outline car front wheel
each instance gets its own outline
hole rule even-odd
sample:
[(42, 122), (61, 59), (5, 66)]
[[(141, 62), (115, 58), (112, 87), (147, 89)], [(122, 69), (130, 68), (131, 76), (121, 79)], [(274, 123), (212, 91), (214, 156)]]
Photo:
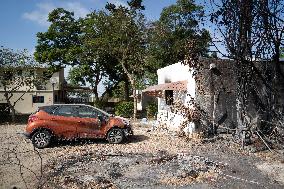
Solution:
[(114, 128), (112, 129), (108, 132), (107, 139), (109, 143), (116, 144), (121, 143), (124, 139), (124, 135), (122, 130), (118, 128)]
[(32, 138), (32, 142), (35, 147), (41, 149), (46, 147), (50, 145), (51, 141), (51, 133), (45, 130), (41, 130), (43, 131), (37, 131), (37, 132), (33, 134)]

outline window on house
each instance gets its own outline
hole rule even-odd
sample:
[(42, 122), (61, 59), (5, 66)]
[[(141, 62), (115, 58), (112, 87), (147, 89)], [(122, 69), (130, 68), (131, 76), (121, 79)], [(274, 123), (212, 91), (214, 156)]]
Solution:
[(165, 90), (165, 96), (166, 104), (169, 105), (173, 105), (173, 90)]
[(32, 97), (33, 99), (33, 103), (44, 103), (44, 96), (34, 96)]

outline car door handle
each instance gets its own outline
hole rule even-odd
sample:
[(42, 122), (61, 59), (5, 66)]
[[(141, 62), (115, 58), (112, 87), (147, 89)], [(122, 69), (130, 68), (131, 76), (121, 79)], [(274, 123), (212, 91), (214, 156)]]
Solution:
[(51, 118), (52, 121), (56, 120), (54, 119), (56, 118)]
[(82, 123), (82, 121), (78, 121), (78, 123)]

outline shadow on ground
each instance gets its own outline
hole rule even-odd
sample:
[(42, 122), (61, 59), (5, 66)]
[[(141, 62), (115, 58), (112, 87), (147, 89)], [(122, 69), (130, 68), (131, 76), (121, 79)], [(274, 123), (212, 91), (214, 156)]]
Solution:
[[(60, 140), (54, 141), (50, 147), (49, 148), (59, 147), (68, 146), (80, 146), (88, 144), (108, 144), (108, 141), (105, 139), (77, 139), (73, 140)], [(128, 139), (123, 143), (121, 144), (136, 143), (148, 140), (150, 138), (144, 135), (134, 135)]]
[(144, 141), (149, 140), (149, 137), (144, 135), (135, 135), (131, 137), (128, 141), (128, 143), (136, 143)]
[(0, 114), (0, 125), (12, 124), (27, 124), (29, 116), (31, 115), (29, 114), (22, 115), (18, 115), (14, 118), (16, 118), (14, 123), (12, 121), (11, 116), (10, 116), (6, 114)]
[(103, 139), (75, 139), (73, 140), (60, 140), (54, 141), (50, 147), (49, 148), (59, 147), (68, 146), (80, 146), (88, 144), (105, 144), (103, 143), (107, 144), (108, 143), (107, 140)]

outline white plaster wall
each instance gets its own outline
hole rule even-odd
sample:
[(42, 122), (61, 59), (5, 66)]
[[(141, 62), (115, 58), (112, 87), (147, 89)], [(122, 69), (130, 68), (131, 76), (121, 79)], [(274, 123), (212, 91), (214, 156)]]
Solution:
[[(174, 91), (174, 99), (181, 99), (187, 107), (188, 103), (191, 99), (191, 97), (195, 98), (196, 88), (196, 82), (194, 78), (193, 77), (193, 70), (192, 70), (188, 67), (190, 66), (184, 65), (179, 62), (179, 63), (174, 64), (157, 70), (158, 78), (158, 84), (162, 84), (172, 82), (182, 81), (187, 80), (188, 82), (187, 87), (187, 91)], [(183, 116), (178, 114), (175, 114), (170, 111), (170, 106), (166, 105), (165, 99), (163, 98), (158, 98), (158, 120), (159, 124), (165, 124), (171, 130), (178, 130), (178, 129), (184, 120)], [(194, 125), (193, 123), (189, 123), (189, 125), (185, 128), (185, 132), (190, 132), (190, 133), (194, 132)]]
[[(190, 99), (190, 97), (195, 97), (196, 87), (196, 83), (194, 78), (193, 77), (193, 71), (189, 66), (185, 65), (184, 65), (179, 62), (180, 63), (173, 64), (163, 68), (157, 70), (158, 80), (158, 84), (163, 84), (167, 82), (174, 82), (188, 80), (186, 96), (185, 94), (180, 94), (183, 92), (176, 93), (174, 96), (175, 100), (178, 97), (182, 97), (183, 101), (184, 101), (185, 106)], [(165, 102), (164, 98), (159, 98), (158, 101), (158, 110), (168, 110), (169, 107), (165, 104)]]

